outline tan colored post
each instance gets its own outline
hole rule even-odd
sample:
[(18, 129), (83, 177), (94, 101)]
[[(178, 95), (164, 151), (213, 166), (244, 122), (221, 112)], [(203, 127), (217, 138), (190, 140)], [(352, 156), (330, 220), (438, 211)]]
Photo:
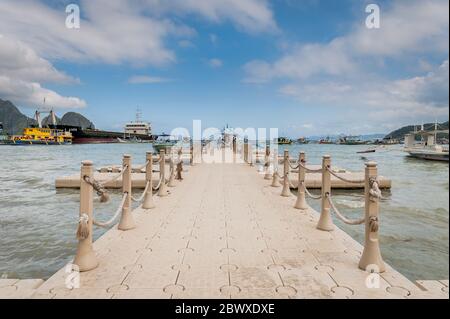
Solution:
[(158, 196), (163, 197), (168, 195), (168, 191), (166, 185), (165, 165), (165, 150), (161, 150), (160, 153), (160, 178), (161, 182), (158, 194)]
[[(385, 272), (385, 266), (380, 252), (378, 227), (379, 221), (379, 203), (377, 198), (372, 198), (370, 192), (373, 182), (376, 181), (378, 173), (377, 170), (377, 164), (374, 162), (367, 162), (365, 170), (365, 219), (366, 217), (365, 226), (365, 243), (363, 253), (359, 263), (359, 269), (368, 270), (368, 268), (381, 272)], [(376, 264), (377, 269), (373, 269)]]
[(283, 188), (281, 194), (281, 196), (286, 197), (290, 197), (291, 195), (289, 181), (289, 168), (290, 168), (289, 164), (290, 159), (289, 158), (289, 152), (288, 150), (284, 150), (284, 160), (283, 165), (284, 163), (283, 180)]
[(273, 167), (272, 182), (271, 186), (274, 187), (280, 187), (280, 185), (278, 173), (278, 154), (275, 150), (273, 153)]
[(306, 172), (304, 168), (300, 165), (301, 163), (304, 167), (306, 163), (305, 154), (304, 152), (300, 152), (298, 162), (299, 160), (298, 171), (298, 191), (297, 200), (294, 206), (294, 208), (304, 210), (308, 208), (305, 197), (305, 176)]
[(329, 155), (324, 155), (322, 162), (322, 182), (321, 213), (319, 221), (316, 228), (325, 231), (330, 231), (334, 230), (334, 225), (331, 217), (330, 210), (330, 205), (326, 197), (331, 193), (331, 175), (327, 168), (331, 168), (331, 159)]
[(190, 145), (190, 165), (193, 166), (194, 166), (194, 151), (193, 140)]
[(265, 159), (265, 174), (264, 179), (269, 180), (273, 179), (272, 178), (272, 176), (270, 173), (270, 146), (266, 146)]
[(152, 152), (147, 152), (146, 155), (146, 159), (147, 163), (146, 168), (146, 180), (149, 185), (146, 192), (142, 206), (143, 209), (151, 209), (155, 207), (155, 205), (153, 199), (153, 184), (152, 180), (153, 162), (153, 156)]
[(123, 163), (122, 168), (124, 172), (122, 176), (122, 186), (123, 194), (126, 195), (126, 199), (122, 209), (121, 218), (118, 227), (119, 230), (127, 230), (132, 229), (136, 227), (133, 216), (131, 210), (132, 185), (131, 174), (132, 169), (131, 162), (131, 156), (126, 153), (123, 157)]
[(244, 143), (244, 162), (247, 163), (248, 163), (248, 140), (245, 140)]
[(174, 162), (173, 155), (172, 153), (169, 164), (170, 170), (169, 174), (170, 174), (169, 178), (168, 187), (174, 187), (176, 186), (175, 181), (175, 167)]
[(87, 222), (88, 234), (85, 238), (79, 240), (76, 255), (73, 263), (77, 265), (80, 271), (88, 271), (94, 269), (98, 266), (98, 261), (94, 252), (92, 245), (93, 219), (93, 187), (84, 180), (84, 176), (88, 176), (91, 180), (93, 177), (93, 165), (92, 161), (83, 161), (81, 168), (80, 200), (80, 208), (79, 212), (80, 218), (86, 214), (88, 218)]
[(253, 156), (253, 152), (252, 145), (250, 144), (248, 144), (248, 150), (250, 165), (252, 168), (254, 165), (253, 160), (254, 160)]

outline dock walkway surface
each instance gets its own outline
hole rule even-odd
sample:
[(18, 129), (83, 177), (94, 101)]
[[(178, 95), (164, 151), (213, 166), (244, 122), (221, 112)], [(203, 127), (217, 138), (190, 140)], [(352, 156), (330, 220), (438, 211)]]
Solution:
[(312, 209), (298, 210), (293, 208), (295, 197), (280, 197), (280, 188), (273, 188), (256, 169), (245, 164), (216, 163), (191, 166), (182, 183), (178, 181), (176, 187), (170, 189), (170, 197), (155, 197), (156, 208), (148, 210), (138, 208), (133, 212), (137, 227), (128, 231), (121, 231), (114, 227), (108, 231), (93, 244), (100, 264), (96, 269), (81, 273), (80, 289), (66, 289), (65, 280), (67, 276), (63, 268), (39, 286), (30, 297), (35, 298), (432, 298), (448, 298), (448, 283), (439, 290), (426, 291), (426, 285), (418, 286), (387, 265), (386, 271), (380, 275), (379, 288), (368, 288), (366, 284), (369, 273), (358, 269), (358, 263), (363, 247), (340, 229), (328, 232), (315, 229), (319, 214)]

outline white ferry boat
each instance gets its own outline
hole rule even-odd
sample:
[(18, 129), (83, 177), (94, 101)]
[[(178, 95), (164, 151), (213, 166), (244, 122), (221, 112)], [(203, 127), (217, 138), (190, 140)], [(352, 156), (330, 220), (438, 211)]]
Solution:
[[(444, 161), (449, 161), (449, 149), (437, 144), (437, 134), (442, 133), (449, 133), (449, 130), (438, 130), (437, 124), (435, 124), (435, 129), (432, 131), (428, 131), (424, 130), (423, 125), (420, 131), (410, 133), (405, 135), (404, 150), (406, 152), (411, 156), (414, 157), (427, 160)], [(421, 140), (416, 142), (416, 136), (420, 136)]]

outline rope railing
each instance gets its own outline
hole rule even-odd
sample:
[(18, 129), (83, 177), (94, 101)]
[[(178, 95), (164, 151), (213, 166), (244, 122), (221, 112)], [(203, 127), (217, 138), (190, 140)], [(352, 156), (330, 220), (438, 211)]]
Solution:
[(122, 199), (119, 205), (119, 206), (114, 214), (108, 221), (104, 222), (100, 222), (95, 220), (94, 218), (93, 223), (93, 224), (99, 227), (106, 228), (110, 226), (117, 218), (122, 212), (122, 210), (125, 204), (126, 200), (128, 196), (128, 193), (124, 193), (122, 197)]
[(137, 198), (133, 196), (131, 196), (131, 200), (135, 202), (141, 202), (144, 198), (148, 190), (150, 185), (150, 181), (147, 181), (146, 184), (145, 188), (143, 192), (140, 197)]
[(333, 211), (338, 218), (343, 222), (350, 225), (359, 225), (365, 222), (366, 218), (365, 217), (360, 219), (354, 220), (349, 219), (344, 216), (338, 209), (333, 202), (331, 194), (327, 194), (326, 197), (326, 198), (330, 205)]
[[(76, 234), (78, 241), (78, 246), (76, 255), (73, 262), (79, 267), (80, 271), (87, 271), (96, 268), (98, 265), (97, 257), (93, 250), (92, 241), (93, 226), (107, 228), (114, 224), (120, 218), (116, 228), (122, 231), (126, 231), (136, 227), (133, 216), (131, 202), (142, 202), (141, 209), (146, 210), (154, 207), (153, 196), (153, 190), (158, 189), (160, 196), (167, 196), (169, 192), (164, 188), (166, 184), (165, 177), (165, 152), (161, 151), (158, 161), (153, 162), (152, 152), (147, 152), (145, 165), (146, 169), (146, 184), (143, 193), (138, 197), (134, 197), (132, 193), (132, 182), (131, 178), (132, 174), (131, 155), (125, 155), (123, 157), (122, 170), (115, 178), (122, 176), (122, 197), (119, 206), (111, 218), (106, 221), (99, 221), (94, 218), (93, 205), (94, 191), (101, 197), (101, 201), (105, 202), (108, 196), (104, 184), (99, 182), (94, 179), (94, 173), (92, 161), (83, 161), (81, 166), (80, 197), (80, 210)], [(155, 188), (152, 183), (153, 165), (155, 162), (161, 164), (159, 169), (160, 175), (158, 184)], [(172, 158), (171, 163), (170, 175), (174, 175), (174, 161)], [(178, 165), (182, 165), (182, 160), (180, 160)]]
[(292, 170), (296, 170), (300, 167), (300, 163), (296, 163), (296, 161), (294, 165), (289, 161), (289, 165)]
[(98, 183), (103, 187), (107, 184), (117, 180), (122, 176), (128, 167), (126, 166), (124, 166), (120, 172), (108, 180), (100, 182)]
[(159, 190), (160, 186), (161, 186), (162, 180), (163, 179), (162, 176), (161, 176), (156, 187), (152, 186), (152, 188), (154, 191)]
[(322, 195), (314, 195), (311, 193), (309, 191), (305, 185), (304, 181), (303, 180), (302, 185), (304, 188), (304, 190), (307, 196), (315, 200), (318, 200), (322, 198)]
[(311, 173), (320, 173), (322, 172), (322, 168), (316, 169), (311, 169), (307, 167), (303, 163), (299, 162), (299, 168), (301, 168), (305, 170), (306, 172)]
[(365, 180), (351, 180), (341, 176), (335, 172), (329, 167), (326, 168), (329, 173), (335, 177), (345, 182), (355, 184), (360, 184), (365, 182)]
[[(370, 162), (366, 163), (365, 174), (364, 180), (351, 180), (340, 175), (331, 169), (331, 159), (329, 155), (323, 156), (321, 169), (310, 169), (306, 166), (305, 153), (300, 151), (298, 160), (292, 164), (289, 159), (289, 152), (285, 149), (283, 157), (284, 171), (282, 177), (277, 170), (273, 172), (272, 186), (276, 187), (279, 184), (278, 179), (283, 179), (283, 189), (281, 196), (287, 197), (290, 196), (290, 187), (294, 187), (289, 179), (290, 169), (298, 169), (298, 186), (297, 199), (293, 208), (304, 210), (310, 209), (305, 199), (307, 197), (317, 200), (321, 199), (321, 207), (320, 216), (316, 228), (323, 231), (332, 231), (334, 227), (331, 213), (344, 223), (350, 225), (358, 225), (365, 224), (365, 243), (363, 252), (359, 264), (359, 268), (366, 270), (369, 265), (376, 265), (381, 273), (385, 268), (380, 251), (378, 238), (379, 224), (379, 202), (383, 197), (379, 186), (377, 166), (375, 162)], [(365, 203), (364, 207), (365, 213), (363, 218), (355, 219), (347, 218), (337, 207), (333, 200), (331, 193), (331, 175), (345, 182), (353, 184), (364, 184), (365, 194)], [(315, 195), (311, 194), (306, 186), (305, 176), (307, 172), (318, 173), (322, 173), (321, 195)]]

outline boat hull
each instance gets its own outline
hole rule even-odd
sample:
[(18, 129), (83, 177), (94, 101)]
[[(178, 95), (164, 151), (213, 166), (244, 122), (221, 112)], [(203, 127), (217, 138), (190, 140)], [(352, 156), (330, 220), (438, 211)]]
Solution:
[(440, 154), (436, 154), (417, 152), (409, 152), (409, 156), (416, 158), (427, 160), (440, 161), (444, 161), (449, 162), (449, 154), (447, 153)]
[(4, 143), (0, 143), (2, 145), (22, 146), (42, 145), (70, 145), (73, 143), (69, 142), (56, 142), (50, 141), (30, 140), (26, 140), (28, 141), (22, 140), (17, 140), (13, 141), (8, 141)]

